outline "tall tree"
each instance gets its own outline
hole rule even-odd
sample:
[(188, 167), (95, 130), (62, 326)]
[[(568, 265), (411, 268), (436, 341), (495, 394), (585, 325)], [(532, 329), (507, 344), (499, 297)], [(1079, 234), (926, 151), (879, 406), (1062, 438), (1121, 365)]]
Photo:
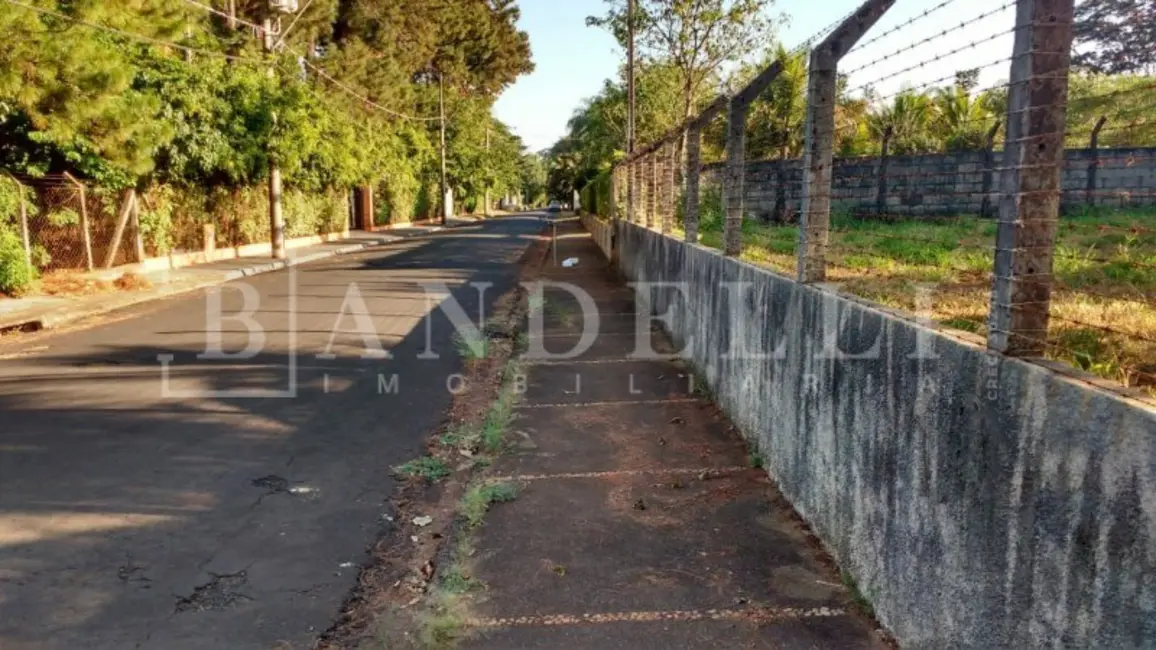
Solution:
[[(645, 57), (672, 64), (679, 72), (681, 118), (693, 116), (709, 79), (718, 74), (722, 65), (740, 61), (753, 52), (763, 51), (770, 43), (771, 34), (776, 22), (771, 14), (772, 0), (638, 0), (635, 15), (635, 24), (638, 45)], [(628, 37), (627, 0), (604, 0), (610, 7), (605, 15), (587, 17), (587, 24), (608, 29), (624, 47)]]
[(1074, 58), (1075, 64), (1089, 71), (1108, 74), (1127, 73), (1156, 73), (1156, 3), (1151, 0), (1085, 0), (1076, 6), (1074, 30), (1077, 47)]

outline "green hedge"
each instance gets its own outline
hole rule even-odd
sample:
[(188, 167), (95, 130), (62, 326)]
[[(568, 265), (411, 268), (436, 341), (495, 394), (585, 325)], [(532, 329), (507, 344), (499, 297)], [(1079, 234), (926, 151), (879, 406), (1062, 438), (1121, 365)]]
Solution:
[(607, 218), (612, 217), (612, 193), (611, 172), (607, 170), (599, 174), (580, 190), (580, 199), (584, 211)]

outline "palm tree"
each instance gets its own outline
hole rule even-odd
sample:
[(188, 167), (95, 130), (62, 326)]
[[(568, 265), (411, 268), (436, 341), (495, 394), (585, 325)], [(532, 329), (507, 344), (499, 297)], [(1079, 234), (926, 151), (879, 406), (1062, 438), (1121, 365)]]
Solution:
[(944, 148), (948, 151), (961, 151), (981, 149), (985, 146), (986, 131), (993, 125), (996, 118), (988, 108), (982, 96), (972, 98), (966, 90), (959, 86), (938, 89), (933, 99), (934, 111), (934, 129)]
[(904, 91), (895, 96), (892, 104), (872, 112), (867, 116), (867, 126), (874, 139), (881, 142), (889, 128), (891, 130), (890, 153), (897, 155), (905, 155), (931, 152), (938, 150), (938, 143), (932, 131), (933, 122), (936, 112), (932, 100), (926, 95), (910, 91)]

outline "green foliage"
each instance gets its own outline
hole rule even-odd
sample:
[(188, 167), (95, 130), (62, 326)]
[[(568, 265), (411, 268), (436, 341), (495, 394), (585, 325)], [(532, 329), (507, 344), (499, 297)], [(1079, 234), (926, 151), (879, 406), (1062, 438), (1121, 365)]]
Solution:
[[(427, 188), (437, 175), (437, 121), (404, 119), (436, 115), (439, 75), (447, 87), (450, 179), (459, 196), (481, 196), (487, 188), (499, 195), (521, 191), (523, 143), (491, 115), (495, 95), (532, 67), (527, 36), (517, 28), (518, 10), (512, 1), (316, 0), (304, 4), (282, 51), (267, 56), (249, 32), (229, 30), (220, 19), (192, 5), (168, 0), (118, 0), (74, 2), (29, 1), (62, 17), (13, 6), (0, 13), (0, 26), (9, 37), (0, 42), (0, 168), (29, 173), (69, 171), (93, 185), (117, 190), (128, 187), (147, 188), (152, 200), (142, 205), (141, 222), (153, 252), (162, 253), (197, 244), (200, 224), (213, 223), (228, 243), (268, 240), (261, 187), (275, 162), (283, 176), (288, 235), (304, 235), (339, 229), (345, 221), (345, 195), (353, 185), (384, 186), (381, 221), (406, 221), (433, 211)], [(197, 48), (194, 55), (83, 25), (72, 19)], [(241, 19), (260, 22), (265, 2), (238, 2)], [(51, 217), (63, 224), (73, 217), (66, 213)], [(0, 212), (9, 209), (0, 190)]]
[(583, 211), (607, 218), (612, 217), (612, 183), (610, 171), (603, 171), (595, 177), (581, 190), (580, 195)]
[(36, 268), (28, 265), (23, 246), (22, 240), (15, 230), (0, 220), (0, 293), (15, 296), (23, 295), (31, 288), (38, 276)]
[(46, 216), (47, 221), (53, 226), (58, 228), (78, 225), (81, 220), (80, 214), (71, 208), (67, 207), (62, 207), (48, 213)]
[(462, 507), (462, 513), (469, 526), (475, 527), (481, 524), (492, 503), (500, 503), (513, 501), (518, 496), (518, 486), (512, 483), (489, 483), (487, 484), (477, 485), (469, 489), (463, 498)]
[(397, 468), (397, 472), (404, 476), (413, 477), (435, 482), (449, 476), (449, 469), (441, 459), (431, 456), (425, 456), (420, 458), (410, 461)]
[(1076, 41), (1079, 46), (1073, 51), (1075, 64), (1093, 72), (1118, 74), (1144, 72), (1151, 74), (1156, 73), (1156, 5), (1149, 0), (1085, 0), (1077, 4), (1074, 24)]

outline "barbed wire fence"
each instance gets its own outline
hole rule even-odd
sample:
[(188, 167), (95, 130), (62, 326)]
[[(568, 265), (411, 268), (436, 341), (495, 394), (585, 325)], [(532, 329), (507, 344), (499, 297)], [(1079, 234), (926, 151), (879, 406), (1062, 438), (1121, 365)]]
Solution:
[[(799, 146), (783, 146), (778, 157), (749, 161), (746, 152), (750, 110), (787, 68), (788, 60), (776, 60), (739, 90), (719, 97), (698, 115), (618, 164), (612, 172), (613, 216), (669, 233), (678, 207), (660, 197), (683, 196), (681, 231), (687, 241), (719, 246), (725, 254), (764, 264), (808, 284), (839, 283), (844, 290), (985, 337), (989, 348), (1015, 357), (1054, 357), (1127, 385), (1156, 389), (1156, 171), (1156, 122), (1144, 118), (1156, 96), (1156, 83), (1087, 91), (1069, 100), (1071, 70), (1074, 0), (945, 1), (885, 25), (895, 0), (868, 0), (846, 17), (812, 36), (788, 55), (807, 57), (806, 116)], [(703, 131), (726, 115), (726, 162), (702, 166)], [(721, 186), (722, 233), (700, 233), (705, 191)], [(670, 145), (686, 138), (685, 162), (672, 159)], [(935, 142), (918, 125), (936, 120)], [(666, 173), (670, 165), (683, 165), (684, 173)]]

